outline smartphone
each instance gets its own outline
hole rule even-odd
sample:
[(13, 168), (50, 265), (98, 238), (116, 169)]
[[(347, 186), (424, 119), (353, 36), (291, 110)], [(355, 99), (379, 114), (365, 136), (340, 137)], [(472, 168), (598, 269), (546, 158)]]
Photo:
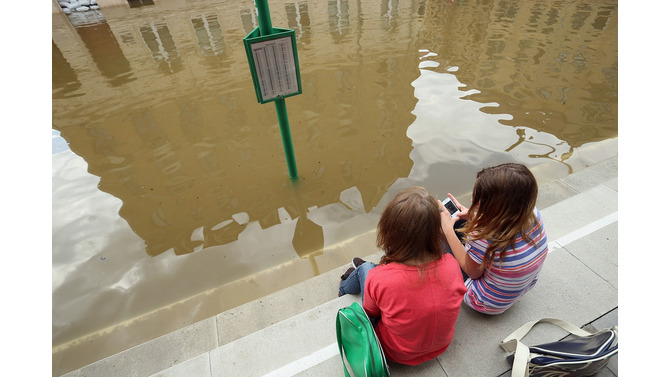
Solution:
[(442, 202), (451, 215), (451, 217), (456, 217), (458, 214), (459, 210), (455, 204), (451, 199), (452, 198), (447, 198), (442, 201)]

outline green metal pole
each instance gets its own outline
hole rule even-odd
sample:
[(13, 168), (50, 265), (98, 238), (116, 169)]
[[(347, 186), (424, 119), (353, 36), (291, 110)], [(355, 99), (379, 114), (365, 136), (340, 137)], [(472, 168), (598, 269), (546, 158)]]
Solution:
[(256, 0), (256, 5), (258, 12), (258, 19), (260, 32), (261, 36), (272, 34), (272, 25), (271, 18), (268, 5), (266, 0)]
[[(293, 147), (285, 101), (282, 97), (281, 99), (274, 101), (278, 120), (283, 142), (284, 150), (290, 178), (294, 179), (298, 177), (298, 172)], [(258, 16), (259, 28), (261, 36), (272, 34), (273, 29), (267, 0), (255, 0), (258, 11)]]
[(275, 101), (275, 105), (281, 133), (290, 178), (294, 179), (298, 177), (297, 167), (293, 147), (285, 101), (283, 98)]

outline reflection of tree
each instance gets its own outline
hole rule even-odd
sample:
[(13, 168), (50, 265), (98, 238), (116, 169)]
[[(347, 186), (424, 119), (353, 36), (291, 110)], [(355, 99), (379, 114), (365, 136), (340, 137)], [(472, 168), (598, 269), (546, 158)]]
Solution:
[[(307, 218), (305, 213), (298, 218), (294, 235), (292, 241), (292, 245), (299, 256), (308, 256), (311, 254), (322, 253), (324, 245), (324, 236), (322, 227), (316, 224)], [(318, 276), (318, 271), (314, 274)], [(315, 255), (311, 255), (312, 258)]]

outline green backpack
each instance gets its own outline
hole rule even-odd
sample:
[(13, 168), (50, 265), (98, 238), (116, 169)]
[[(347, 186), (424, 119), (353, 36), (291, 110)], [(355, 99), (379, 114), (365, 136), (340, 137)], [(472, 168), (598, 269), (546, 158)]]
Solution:
[(390, 374), (383, 351), (370, 320), (360, 304), (354, 302), (350, 306), (339, 309), (336, 320), (336, 329), (338, 346), (344, 367), (345, 376), (350, 377), (370, 376), (377, 377), (388, 377)]

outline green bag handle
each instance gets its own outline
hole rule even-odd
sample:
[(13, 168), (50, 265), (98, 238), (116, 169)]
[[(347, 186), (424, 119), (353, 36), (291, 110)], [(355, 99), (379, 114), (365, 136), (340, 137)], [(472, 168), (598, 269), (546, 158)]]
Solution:
[(344, 351), (343, 344), (341, 337), (341, 326), (340, 322), (339, 317), (336, 321), (336, 326), (337, 342), (339, 351), (343, 361), (345, 376), (349, 377), (356, 376), (350, 364)]
[[(361, 306), (356, 301), (348, 307), (359, 322), (363, 323), (366, 330), (368, 330), (374, 339), (374, 343), (369, 343), (371, 358), (369, 361), (374, 365), (378, 365), (382, 367), (382, 376), (390, 376), (390, 374), (383, 350), (370, 321), (369, 318)], [(344, 351), (341, 327), (339, 315), (336, 321), (336, 329), (338, 348), (342, 357), (344, 368), (345, 376), (350, 377), (357, 377), (349, 359)], [(340, 311), (347, 308), (342, 308)], [(367, 370), (365, 375), (368, 375)]]

